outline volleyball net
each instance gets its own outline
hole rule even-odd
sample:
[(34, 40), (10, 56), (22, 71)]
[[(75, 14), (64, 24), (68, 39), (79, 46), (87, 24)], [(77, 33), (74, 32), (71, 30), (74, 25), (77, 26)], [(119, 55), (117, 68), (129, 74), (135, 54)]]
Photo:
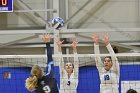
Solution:
[[(127, 90), (131, 88), (137, 91), (140, 91), (140, 53), (117, 53), (117, 54), (110, 55), (112, 54), (77, 54), (79, 63), (79, 82), (77, 90), (77, 93), (93, 93), (94, 90), (97, 93), (99, 93), (100, 89), (100, 80), (97, 68), (96, 67), (95, 57), (99, 56), (100, 57), (101, 57), (103, 63), (103, 61), (104, 57), (109, 56), (116, 56), (119, 62), (120, 66), (120, 76), (119, 89), (121, 92), (119, 93), (126, 93)], [(30, 76), (30, 71), (32, 66), (34, 65), (38, 65), (44, 68), (47, 66), (47, 56), (45, 55), (0, 55), (0, 91), (3, 91), (0, 93), (9, 93), (10, 90), (13, 93), (29, 93), (25, 88), (25, 82), (26, 78)], [(59, 60), (58, 60), (61, 56), (58, 54), (54, 54), (53, 56), (55, 68), (55, 76), (57, 79), (59, 86), (60, 84), (59, 65)], [(66, 54), (62, 55), (63, 58), (65, 63), (70, 62), (74, 63), (74, 56), (76, 55), (70, 54)]]

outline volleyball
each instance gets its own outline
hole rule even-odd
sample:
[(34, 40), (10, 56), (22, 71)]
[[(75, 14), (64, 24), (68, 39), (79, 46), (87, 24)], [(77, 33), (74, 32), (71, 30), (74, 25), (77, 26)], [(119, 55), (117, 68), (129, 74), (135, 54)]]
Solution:
[(64, 26), (64, 20), (62, 18), (58, 17), (54, 18), (53, 18), (51, 22), (53, 28), (59, 30)]

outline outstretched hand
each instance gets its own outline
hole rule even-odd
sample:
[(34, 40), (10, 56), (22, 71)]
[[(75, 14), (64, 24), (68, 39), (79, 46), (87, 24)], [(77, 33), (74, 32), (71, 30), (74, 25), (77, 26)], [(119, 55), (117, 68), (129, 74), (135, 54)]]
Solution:
[(63, 44), (64, 40), (60, 41), (58, 37), (55, 37), (55, 41), (58, 47), (58, 51), (61, 52), (62, 52), (61, 48), (62, 46), (62, 42)]
[(103, 40), (105, 44), (108, 45), (109, 43), (109, 36), (110, 35), (106, 34), (105, 33), (104, 38)]
[(71, 42), (71, 47), (74, 48), (76, 48), (78, 43), (78, 40), (75, 38), (74, 37), (72, 44)]
[(46, 34), (43, 34), (42, 40), (46, 43), (50, 42), (50, 39), (51, 37), (49, 33), (44, 33)]
[(92, 38), (93, 42), (96, 44), (100, 43), (99, 42), (99, 35), (95, 33), (93, 33)]
[(55, 41), (58, 47), (62, 47), (62, 42), (63, 44), (64, 40), (60, 41), (58, 37), (55, 37)]
[(71, 46), (72, 47), (74, 52), (77, 52), (76, 46), (77, 48), (78, 40), (75, 38), (74, 38), (72, 43)]

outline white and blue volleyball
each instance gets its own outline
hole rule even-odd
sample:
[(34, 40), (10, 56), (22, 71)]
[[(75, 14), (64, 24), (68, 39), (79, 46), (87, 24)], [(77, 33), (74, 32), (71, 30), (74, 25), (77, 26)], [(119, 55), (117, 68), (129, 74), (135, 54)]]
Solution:
[(64, 20), (62, 18), (58, 17), (54, 18), (53, 17), (51, 24), (52, 22), (52, 27), (55, 29), (60, 30), (64, 25)]

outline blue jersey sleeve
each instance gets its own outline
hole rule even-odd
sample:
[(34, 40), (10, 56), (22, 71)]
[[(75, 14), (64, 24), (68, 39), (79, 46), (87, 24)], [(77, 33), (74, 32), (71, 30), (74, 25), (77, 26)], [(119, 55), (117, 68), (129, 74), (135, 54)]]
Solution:
[(54, 62), (52, 56), (52, 51), (50, 45), (50, 43), (46, 43), (47, 51), (47, 61), (46, 74), (47, 77), (54, 78)]

